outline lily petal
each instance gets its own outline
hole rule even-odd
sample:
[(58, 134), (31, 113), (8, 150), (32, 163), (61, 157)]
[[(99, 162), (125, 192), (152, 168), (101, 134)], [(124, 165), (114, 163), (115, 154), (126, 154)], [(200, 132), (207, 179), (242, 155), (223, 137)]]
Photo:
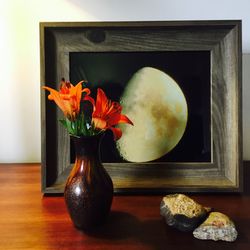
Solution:
[(94, 108), (95, 104), (95, 100), (91, 97), (89, 95), (85, 95), (87, 96), (84, 96), (83, 100), (86, 101), (84, 100), (89, 101), (90, 101)]
[(96, 112), (97, 113), (102, 115), (105, 111), (108, 106), (108, 99), (105, 94), (103, 90), (99, 88), (98, 87), (97, 94), (96, 103), (94, 113)]
[(86, 93), (86, 95), (90, 95), (91, 92), (89, 88), (85, 88), (81, 91), (84, 92)]
[(133, 125), (134, 125), (132, 121), (125, 115), (121, 114), (114, 116), (113, 117), (109, 119), (109, 124), (112, 126), (122, 123), (127, 123)]
[(87, 96), (88, 95), (90, 94), (90, 90), (87, 88), (82, 89), (82, 83), (85, 81), (81, 81), (75, 86), (73, 86), (70, 82), (66, 82), (63, 78), (60, 86), (60, 91), (57, 91), (49, 87), (44, 86), (43, 89), (50, 91), (50, 93), (48, 97), (49, 100), (54, 100), (55, 102), (64, 113), (64, 114), (68, 119), (72, 121), (75, 120), (78, 115), (80, 111), (80, 104), (82, 97), (82, 93), (85, 92)]
[(122, 109), (121, 105), (117, 102), (112, 101), (107, 98), (106, 95), (102, 89), (98, 88), (96, 102), (87, 96), (86, 100), (89, 100), (92, 104), (93, 106), (92, 121), (97, 129), (111, 129), (113, 132), (115, 140), (117, 140), (121, 137), (122, 133), (121, 129), (119, 128), (115, 128), (114, 126), (120, 123), (127, 123), (133, 125), (132, 121), (126, 116), (122, 114), (121, 113)]
[(43, 86), (42, 88), (47, 90), (50, 91), (49, 100), (54, 100), (55, 102), (64, 113), (65, 107), (65, 106), (60, 96), (59, 92), (49, 87)]
[(106, 129), (107, 127), (107, 122), (104, 120), (100, 118), (92, 118), (92, 122), (94, 123), (95, 128), (102, 129)]
[(120, 117), (120, 119), (118, 123), (127, 123), (133, 125), (134, 125), (132, 121), (125, 115), (121, 114)]
[(120, 128), (110, 127), (109, 129), (113, 132), (114, 138), (115, 140), (119, 140), (121, 138), (122, 134), (122, 132)]

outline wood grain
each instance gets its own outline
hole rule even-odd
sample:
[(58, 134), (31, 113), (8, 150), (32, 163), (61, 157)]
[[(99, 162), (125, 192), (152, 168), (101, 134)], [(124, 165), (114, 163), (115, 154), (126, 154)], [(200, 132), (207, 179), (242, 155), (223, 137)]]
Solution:
[[(104, 23), (100, 22), (92, 23), (41, 23), (41, 82), (51, 83), (51, 87), (56, 87), (62, 76), (70, 78), (69, 66), (70, 62), (69, 56), (71, 52), (96, 52), (181, 51), (209, 51), (211, 55), (211, 143), (212, 161), (208, 163), (171, 163), (165, 162), (161, 163), (141, 164), (128, 163), (124, 164), (106, 164), (105, 167), (113, 178), (116, 192), (145, 192), (149, 190), (174, 192), (178, 190), (199, 191), (238, 192), (242, 191), (242, 139), (241, 94), (241, 21), (208, 21), (166, 22), (121, 22), (117, 23), (111, 22)], [(58, 121), (61, 114), (52, 109), (45, 96), (42, 94), (42, 140), (43, 192), (48, 193), (63, 193), (62, 187), (70, 167), (69, 150), (69, 137)], [(103, 41), (97, 43), (91, 39), (91, 32), (100, 32), (104, 37)]]
[[(6, 250), (29, 249), (45, 250), (83, 249), (94, 250), (98, 249), (103, 250), (121, 249), (152, 250), (178, 249), (189, 250), (200, 249), (204, 250), (209, 249), (217, 250), (228, 249), (246, 250), (250, 248), (250, 229), (249, 225), (250, 219), (250, 198), (247, 194), (241, 195), (234, 194), (222, 195), (214, 194), (192, 195), (193, 198), (204, 205), (213, 207), (218, 211), (225, 213), (233, 219), (237, 227), (239, 234), (237, 241), (232, 243), (205, 241), (198, 240), (193, 237), (191, 233), (185, 233), (179, 232), (167, 226), (159, 214), (159, 205), (163, 196), (115, 196), (113, 202), (111, 213), (105, 225), (101, 226), (94, 232), (88, 235), (75, 229), (72, 225), (66, 210), (63, 197), (43, 197), (40, 191), (40, 165), (36, 164), (0, 164), (0, 226), (0, 249)], [(250, 168), (247, 168), (246, 176), (249, 178)]]

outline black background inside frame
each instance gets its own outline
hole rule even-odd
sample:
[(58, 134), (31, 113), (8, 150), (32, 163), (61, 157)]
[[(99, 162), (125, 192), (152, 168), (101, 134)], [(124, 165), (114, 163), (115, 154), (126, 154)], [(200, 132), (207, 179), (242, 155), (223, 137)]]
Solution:
[[(70, 53), (70, 81), (74, 84), (84, 79), (88, 81), (88, 86), (91, 90), (95, 98), (97, 88), (101, 87), (109, 98), (116, 101), (120, 101), (120, 98), (127, 83), (136, 71), (144, 67), (154, 67), (166, 73), (170, 76), (178, 83), (186, 98), (188, 106), (188, 120), (186, 129), (184, 135), (179, 143), (172, 151), (155, 161), (164, 162), (211, 162), (211, 132), (210, 128), (211, 120), (211, 112), (210, 101), (211, 97), (210, 84), (210, 51), (165, 51), (157, 52), (76, 52)], [(102, 141), (101, 156), (103, 162), (125, 162), (120, 156), (110, 131), (108, 131)], [(75, 160), (74, 152), (74, 148), (71, 142), (71, 162)]]

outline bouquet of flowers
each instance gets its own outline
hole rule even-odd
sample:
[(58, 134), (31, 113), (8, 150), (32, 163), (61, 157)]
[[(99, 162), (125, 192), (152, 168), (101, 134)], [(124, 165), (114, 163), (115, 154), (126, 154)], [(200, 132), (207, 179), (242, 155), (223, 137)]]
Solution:
[[(90, 96), (91, 92), (89, 88), (83, 86), (88, 82), (84, 81), (81, 81), (74, 86), (68, 81), (63, 78), (61, 81), (61, 83), (59, 91), (49, 87), (43, 85), (43, 89), (48, 90), (50, 93), (47, 99), (54, 101), (62, 111), (64, 114), (64, 118), (60, 121), (66, 128), (70, 135), (79, 137), (82, 136), (91, 136), (96, 135), (108, 129), (110, 129), (113, 133), (115, 141), (117, 140), (122, 136), (122, 132), (120, 128), (114, 127), (120, 123), (127, 123), (133, 125), (132, 121), (125, 115), (121, 113), (122, 111), (122, 106), (117, 102), (109, 100), (106, 95), (104, 91), (100, 88), (97, 89), (97, 95), (95, 100)], [(85, 101), (86, 102), (90, 103), (91, 108), (89, 111), (89, 105), (84, 105)]]

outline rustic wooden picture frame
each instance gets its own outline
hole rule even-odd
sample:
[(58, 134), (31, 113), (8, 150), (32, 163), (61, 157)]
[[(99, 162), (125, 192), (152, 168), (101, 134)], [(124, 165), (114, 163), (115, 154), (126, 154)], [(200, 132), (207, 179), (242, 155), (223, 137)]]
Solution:
[[(116, 193), (138, 193), (145, 192), (149, 193), (166, 192), (240, 192), (242, 188), (242, 141), (241, 86), (241, 20), (227, 20), (223, 21), (178, 21), (156, 22), (118, 22), (40, 23), (41, 75), (41, 85), (57, 88), (62, 76), (69, 78), (69, 52), (112, 52), (151, 51), (209, 51), (211, 59), (211, 155), (211, 162), (180, 162), (118, 163), (104, 163), (105, 167), (112, 177)], [(62, 115), (55, 105), (47, 100), (47, 94), (41, 90), (42, 167), (42, 192), (47, 193), (63, 193), (65, 181), (71, 167), (69, 152), (69, 137), (67, 133), (58, 121)]]

